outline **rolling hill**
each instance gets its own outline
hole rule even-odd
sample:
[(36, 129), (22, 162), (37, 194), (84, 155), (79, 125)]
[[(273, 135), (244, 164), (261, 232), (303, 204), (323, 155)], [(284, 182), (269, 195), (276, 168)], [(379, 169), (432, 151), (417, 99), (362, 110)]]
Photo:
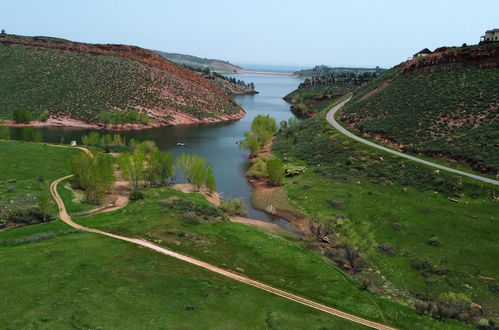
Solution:
[(205, 69), (207, 68), (211, 71), (222, 73), (235, 73), (244, 70), (242, 67), (232, 64), (227, 61), (216, 59), (212, 59), (202, 58), (191, 55), (164, 52), (160, 51), (155, 51), (160, 55), (165, 58), (175, 63), (201, 69)]
[(498, 151), (499, 131), (499, 43), (456, 48), (442, 47), (427, 56), (416, 57), (393, 68), (358, 92), (342, 111), (340, 119), (352, 129), (385, 142), (405, 151), (425, 154), (468, 163), (478, 170), (494, 173), (499, 172), (499, 155)]
[[(221, 90), (194, 72), (170, 62), (152, 51), (133, 46), (123, 45), (78, 43), (62, 39), (46, 37), (29, 37), (13, 35), (0, 35), (0, 92), (3, 96), (0, 100), (0, 119), (10, 119), (14, 110), (23, 109), (29, 110), (35, 117), (47, 110), (51, 118), (62, 118), (90, 123), (101, 123), (100, 115), (103, 110), (125, 113), (133, 110), (149, 116), (149, 124), (143, 127), (156, 127), (170, 125), (225, 121), (239, 119), (244, 116), (244, 111)], [(128, 125), (129, 129), (137, 126)]]

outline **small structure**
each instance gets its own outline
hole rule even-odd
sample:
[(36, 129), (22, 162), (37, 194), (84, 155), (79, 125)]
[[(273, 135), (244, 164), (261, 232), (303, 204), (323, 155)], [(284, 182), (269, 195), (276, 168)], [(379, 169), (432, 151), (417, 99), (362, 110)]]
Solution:
[(413, 55), (413, 58), (416, 58), (425, 57), (430, 54), (432, 53), (428, 48), (424, 48), (424, 49)]
[(77, 145), (76, 141), (72, 140), (74, 141), (71, 141), (70, 145), (73, 147)]
[(484, 43), (499, 42), (499, 29), (495, 28), (497, 29), (487, 30), (485, 33), (485, 35), (481, 36), (480, 40), (480, 44)]

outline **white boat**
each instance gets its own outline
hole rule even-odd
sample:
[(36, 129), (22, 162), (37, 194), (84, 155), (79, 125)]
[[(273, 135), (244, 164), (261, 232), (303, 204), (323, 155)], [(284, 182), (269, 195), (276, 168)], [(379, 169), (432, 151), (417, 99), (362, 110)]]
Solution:
[(177, 144), (175, 145), (180, 146), (186, 146), (186, 143), (181, 142), (177, 142)]

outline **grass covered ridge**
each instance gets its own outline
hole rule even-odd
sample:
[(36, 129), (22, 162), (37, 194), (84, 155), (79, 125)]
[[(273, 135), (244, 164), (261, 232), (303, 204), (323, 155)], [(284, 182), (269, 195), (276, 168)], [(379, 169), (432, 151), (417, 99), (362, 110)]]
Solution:
[(434, 156), (439, 155), (467, 162), (482, 170), (487, 170), (493, 173), (499, 171), (499, 160), (496, 143), (499, 139), (499, 120), (497, 108), (498, 102), (499, 68), (484, 69), (479, 67), (453, 68), (432, 72), (416, 72), (401, 74), (402, 67), (398, 66), (387, 72), (357, 94), (341, 113), (340, 119), (360, 132), (388, 139), (403, 146), (404, 151), (419, 152)]

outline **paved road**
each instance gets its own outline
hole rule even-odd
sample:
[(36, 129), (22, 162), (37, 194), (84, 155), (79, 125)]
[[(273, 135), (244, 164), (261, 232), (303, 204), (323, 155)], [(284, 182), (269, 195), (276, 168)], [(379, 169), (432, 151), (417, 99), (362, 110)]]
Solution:
[(333, 107), (327, 114), (326, 117), (327, 121), (332, 125), (339, 131), (345, 135), (353, 139), (362, 143), (398, 156), (408, 159), (442, 170), (465, 176), (484, 182), (496, 185), (499, 185), (499, 181), (485, 177), (469, 173), (444, 166), (428, 161), (396, 151), (392, 149), (384, 147), (355, 135), (346, 129), (337, 122), (334, 117), (336, 112), (342, 108), (351, 98), (351, 97), (346, 100)]
[(96, 229), (86, 227), (78, 224), (73, 221), (67, 212), (64, 204), (60, 196), (57, 191), (57, 185), (62, 181), (73, 176), (68, 175), (52, 182), (50, 186), (50, 191), (58, 206), (59, 216), (65, 223), (72, 227), (83, 231), (95, 233), (142, 246), (153, 250), (157, 252), (189, 263), (252, 286), (261, 289), (290, 300), (347, 320), (369, 327), (376, 329), (389, 330), (394, 330), (394, 328), (349, 314), (313, 301), (273, 287), (246, 277), (226, 270), (202, 261), (161, 247), (143, 239), (137, 238), (131, 238), (106, 232)]

